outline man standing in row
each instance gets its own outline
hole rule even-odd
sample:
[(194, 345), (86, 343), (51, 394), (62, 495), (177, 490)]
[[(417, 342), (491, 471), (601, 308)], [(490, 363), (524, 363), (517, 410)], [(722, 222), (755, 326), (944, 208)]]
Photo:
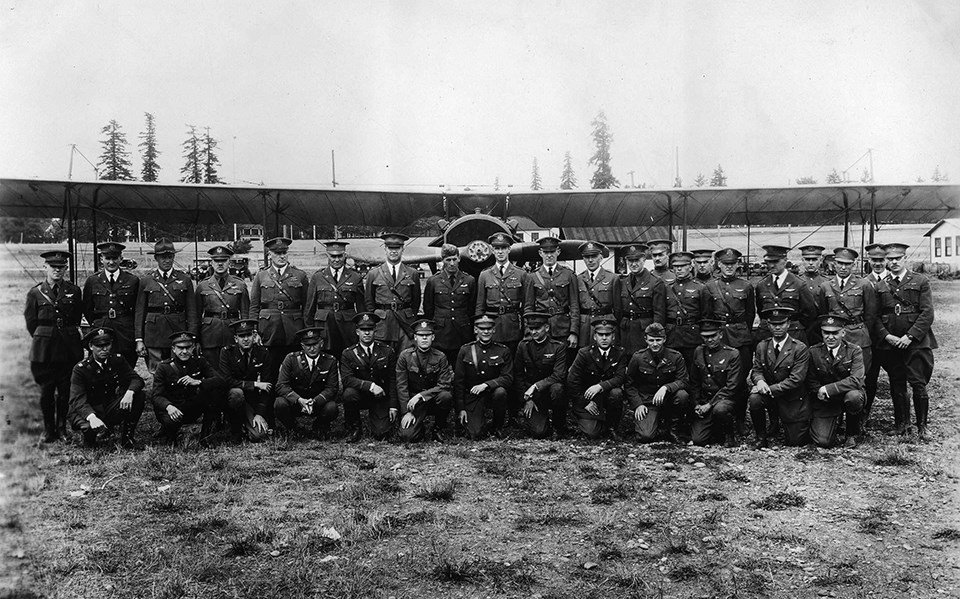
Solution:
[(591, 322), (600, 317), (612, 315), (615, 296), (619, 293), (617, 276), (601, 266), (602, 257), (610, 252), (604, 245), (589, 240), (579, 247), (582, 258), (587, 269), (577, 275), (577, 279), (580, 313), (580, 321), (578, 329), (578, 341), (581, 348), (588, 347), (594, 342)]
[(381, 236), (384, 242), (386, 254), (386, 262), (368, 272), (364, 283), (365, 311), (376, 313), (381, 319), (377, 326), (375, 338), (390, 345), (396, 355), (413, 345), (412, 326), (421, 302), (421, 293), (418, 271), (402, 263), (403, 246), (410, 237), (397, 233), (388, 233)]
[(323, 332), (324, 348), (335, 356), (340, 356), (344, 349), (357, 343), (357, 334), (352, 324), (354, 317), (360, 312), (364, 311), (363, 281), (361, 275), (353, 269), (346, 267), (346, 250), (347, 242), (337, 240), (325, 242), (328, 259), (328, 266), (317, 271), (310, 279), (304, 316), (306, 327), (319, 327)]
[(495, 329), (493, 340), (506, 346), (514, 353), (522, 336), (521, 311), (523, 305), (527, 274), (521, 269), (509, 261), (509, 253), (513, 239), (503, 231), (492, 235), (488, 238), (495, 260), (494, 265), (484, 270), (480, 275), (478, 282), (478, 292), (475, 314), (488, 313), (495, 316)]
[(459, 267), (460, 255), (457, 246), (450, 244), (442, 244), (441, 251), (443, 266), (441, 271), (427, 279), (423, 295), (423, 314), (425, 319), (433, 321), (436, 328), (434, 346), (446, 355), (448, 362), (452, 362), (463, 345), (472, 340), (472, 318), (477, 298), (477, 283), (474, 277), (461, 271)]
[(577, 349), (577, 339), (580, 323), (578, 289), (576, 275), (568, 268), (558, 264), (560, 240), (554, 237), (541, 237), (538, 241), (542, 266), (527, 277), (524, 301), (524, 307), (526, 311), (544, 312), (550, 315), (550, 336), (572, 352)]
[(672, 251), (673, 241), (666, 239), (655, 239), (647, 242), (647, 244), (654, 267), (652, 274), (659, 278), (668, 284), (674, 280), (676, 276), (674, 272), (669, 269), (670, 255)]
[(248, 315), (250, 303), (248, 291), (244, 281), (229, 274), (229, 260), (234, 251), (219, 245), (208, 249), (211, 258), (213, 274), (198, 283), (195, 293), (198, 304), (198, 314), (200, 318), (200, 341), (203, 355), (211, 365), (219, 366), (221, 349), (232, 344), (234, 333), (229, 324)]
[[(873, 286), (865, 279), (853, 274), (854, 266), (859, 254), (851, 248), (837, 247), (834, 251), (836, 275), (824, 281), (821, 285), (821, 295), (824, 299), (826, 309), (828, 313), (843, 316), (844, 334), (843, 341), (861, 348), (864, 368), (869, 370), (872, 360), (872, 334), (875, 330), (877, 317), (877, 295)], [(822, 318), (819, 327), (823, 328)]]
[[(884, 341), (879, 336), (876, 326), (868, 332), (870, 332), (872, 344), (871, 349), (871, 358), (865, 366), (866, 371), (865, 384), (866, 401), (862, 419), (862, 423), (864, 427), (868, 426), (871, 409), (876, 396), (881, 365), (879, 357), (878, 349)], [(876, 297), (876, 320), (879, 321), (880, 317), (879, 290), (881, 283), (889, 274), (886, 269), (886, 254), (881, 243), (873, 243), (864, 248), (869, 260), (869, 273), (862, 278), (867, 281)]]
[(280, 237), (265, 242), (271, 264), (257, 272), (251, 284), (249, 318), (257, 320), (261, 342), (267, 348), (269, 360), (267, 371), (270, 379), (276, 379), (282, 363), (287, 355), (298, 350), (297, 333), (304, 328), (303, 312), (307, 299), (308, 282), (306, 273), (289, 263), (288, 254), (292, 239)]
[(693, 277), (692, 270), (693, 254), (688, 252), (676, 252), (670, 255), (670, 263), (675, 275), (674, 280), (666, 284), (666, 317), (667, 347), (679, 351), (683, 356), (688, 369), (692, 363), (694, 350), (701, 344), (699, 325), (701, 318), (710, 314), (711, 303), (709, 294), (705, 285)]
[(714, 277), (714, 251), (709, 249), (693, 250), (694, 262), (695, 278), (704, 284), (708, 284)]
[(644, 261), (646, 257), (647, 246), (641, 243), (626, 247), (625, 258), (628, 274), (620, 276), (619, 293), (615, 296), (614, 313), (619, 322), (619, 340), (628, 355), (646, 347), (644, 334), (647, 326), (655, 322), (663, 325), (666, 318), (666, 288), (664, 282), (644, 267)]
[(185, 330), (196, 337), (198, 331), (197, 306), (193, 283), (188, 273), (174, 268), (174, 259), (177, 252), (172, 242), (164, 237), (156, 242), (152, 253), (157, 264), (157, 270), (141, 276), (135, 314), (135, 336), (137, 353), (144, 358), (149, 371), (153, 373), (159, 363), (171, 357), (171, 335)]
[[(826, 309), (822, 285), (828, 280), (821, 273), (821, 269), (824, 259), (823, 253), (826, 249), (822, 246), (810, 244), (800, 247), (803, 265), (800, 278), (815, 301), (816, 311), (817, 316), (825, 313)], [(815, 319), (811, 319), (806, 325), (806, 343), (810, 346), (820, 343), (820, 331), (819, 322)]]
[(139, 277), (120, 269), (124, 245), (114, 242), (104, 242), (97, 245), (103, 269), (87, 278), (84, 284), (83, 295), (83, 309), (86, 320), (94, 328), (108, 328), (114, 331), (112, 350), (122, 356), (130, 366), (134, 367), (138, 358), (135, 340), (135, 330), (134, 321), (140, 282)]
[(791, 319), (788, 330), (791, 337), (802, 343), (806, 343), (806, 332), (808, 325), (815, 321), (818, 311), (816, 300), (804, 282), (786, 269), (786, 262), (789, 248), (775, 245), (762, 246), (766, 252), (764, 261), (770, 274), (757, 281), (755, 288), (757, 310), (761, 315), (761, 326), (754, 331), (757, 341), (770, 337), (770, 332), (762, 316), (765, 311), (775, 308), (790, 308)]

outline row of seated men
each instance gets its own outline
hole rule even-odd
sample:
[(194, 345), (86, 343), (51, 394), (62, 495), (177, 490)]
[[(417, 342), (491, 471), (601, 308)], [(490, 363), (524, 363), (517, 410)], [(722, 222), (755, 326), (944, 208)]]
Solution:
[[(258, 340), (266, 348), (266, 379), (277, 380), (283, 359), (298, 348), (297, 330), (319, 327), (323, 351), (338, 356), (358, 339), (351, 319), (365, 308), (379, 317), (373, 338), (389, 345), (397, 355), (414, 344), (413, 326), (419, 309), (436, 324), (435, 345), (453, 363), (462, 346), (476, 337), (470, 319), (475, 312), (492, 312), (495, 321), (493, 339), (515, 353), (524, 333), (520, 313), (534, 311), (549, 314), (549, 337), (563, 346), (572, 365), (577, 351), (593, 343), (591, 319), (611, 315), (616, 321), (615, 337), (629, 355), (646, 347), (645, 328), (652, 323), (665, 325), (666, 346), (683, 354), (688, 370), (700, 340), (699, 325), (705, 318), (723, 320), (723, 341), (739, 351), (742, 363), (748, 362), (757, 343), (771, 335), (763, 311), (775, 307), (791, 307), (790, 336), (813, 345), (819, 340), (817, 317), (834, 311), (847, 317), (846, 339), (862, 348), (866, 370), (867, 415), (872, 404), (881, 363), (890, 375), (896, 430), (905, 433), (909, 418), (908, 382), (913, 392), (919, 433), (925, 431), (927, 419), (926, 385), (933, 370), (933, 309), (927, 280), (903, 268), (904, 245), (869, 247), (874, 273), (861, 278), (852, 273), (858, 252), (847, 248), (835, 249), (837, 276), (827, 279), (814, 273), (824, 252), (820, 246), (803, 247), (806, 271), (802, 280), (785, 270), (788, 247), (765, 246), (769, 274), (753, 284), (736, 276), (741, 253), (730, 247), (713, 253), (721, 276), (713, 278), (709, 256), (684, 252), (669, 253), (670, 241), (658, 240), (626, 247), (627, 274), (618, 276), (599, 266), (606, 247), (589, 241), (579, 248), (587, 269), (579, 275), (558, 263), (559, 239), (540, 239), (541, 268), (529, 273), (509, 262), (512, 238), (501, 232), (489, 238), (496, 261), (478, 280), (459, 270), (459, 248), (443, 246), (443, 270), (427, 280), (422, 299), (416, 272), (401, 262), (405, 235), (385, 234), (386, 261), (363, 278), (345, 266), (345, 241), (327, 242), (330, 264), (309, 278), (286, 260), (290, 239), (278, 238), (267, 242), (272, 264), (256, 274), (249, 295), (245, 283), (227, 274), (228, 249), (220, 246), (210, 249), (215, 275), (193, 288), (188, 276), (172, 267), (176, 248), (167, 240), (158, 241), (153, 251), (158, 269), (138, 278), (119, 269), (123, 246), (112, 242), (99, 246), (105, 269), (87, 279), (83, 292), (62, 277), (69, 253), (47, 252), (47, 279), (29, 291), (25, 316), (34, 340), (30, 364), (40, 388), (46, 439), (54, 440), (65, 423), (70, 368), (83, 355), (77, 326), (83, 316), (96, 328), (105, 327), (115, 330), (114, 349), (132, 364), (142, 355), (151, 371), (170, 354), (169, 336), (183, 329), (197, 336), (201, 352), (211, 364), (218, 364), (221, 350), (234, 342), (230, 323), (246, 315), (257, 321)], [(655, 261), (653, 271), (643, 267), (648, 255)], [(742, 427), (745, 411), (739, 412), (738, 421)], [(745, 386), (746, 369), (739, 374)]]
[[(235, 439), (263, 440), (276, 425), (289, 434), (299, 430), (298, 418), (309, 417), (313, 435), (324, 439), (342, 404), (350, 441), (362, 439), (361, 410), (366, 410), (371, 437), (384, 440), (397, 431), (406, 442), (424, 439), (427, 419), (432, 419), (431, 439), (444, 440), (450, 410), (469, 439), (502, 434), (511, 391), (523, 398), (519, 418), (532, 438), (566, 437), (569, 406), (578, 430), (588, 438), (619, 437), (621, 414), (627, 409), (637, 441), (675, 440), (674, 431), (688, 434), (696, 445), (724, 442), (737, 446), (735, 415), (739, 404), (749, 404), (758, 448), (770, 445), (766, 414), (779, 416), (787, 445), (836, 445), (842, 420), (846, 418), (846, 446), (856, 446), (862, 409), (864, 368), (861, 348), (842, 340), (847, 319), (841, 314), (821, 318), (822, 343), (810, 348), (787, 335), (791, 311), (785, 307), (764, 313), (773, 336), (759, 345), (750, 365), (741, 363), (739, 353), (721, 342), (722, 321), (706, 320), (700, 326), (701, 341), (689, 371), (680, 352), (666, 348), (664, 326), (654, 322), (644, 331), (647, 347), (630, 355), (614, 341), (616, 325), (610, 317), (594, 319), (594, 344), (579, 351), (568, 370), (564, 348), (549, 337), (549, 314), (532, 312), (524, 316), (529, 337), (520, 343), (515, 357), (506, 346), (491, 341), (496, 319), (487, 313), (475, 317), (476, 341), (462, 346), (453, 365), (432, 345), (436, 326), (429, 320), (416, 321), (416, 345), (395, 355), (389, 346), (373, 339), (378, 315), (364, 312), (354, 318), (360, 341), (343, 352), (339, 361), (321, 350), (321, 334), (316, 327), (299, 331), (301, 350), (285, 357), (275, 385), (264, 379), (265, 348), (256, 344), (256, 323), (248, 319), (234, 322), (236, 345), (222, 352), (218, 369), (194, 353), (195, 337), (187, 331), (171, 335), (173, 358), (160, 363), (153, 378), (152, 403), (164, 437), (174, 442), (182, 424), (201, 420), (201, 439), (206, 439), (216, 418), (225, 410)], [(129, 446), (145, 402), (144, 382), (112, 347), (114, 332), (103, 328), (91, 330), (84, 339), (91, 353), (73, 369), (70, 403), (71, 420), (89, 445), (110, 428), (119, 428), (119, 443)], [(749, 389), (740, 384), (740, 370), (749, 369)]]

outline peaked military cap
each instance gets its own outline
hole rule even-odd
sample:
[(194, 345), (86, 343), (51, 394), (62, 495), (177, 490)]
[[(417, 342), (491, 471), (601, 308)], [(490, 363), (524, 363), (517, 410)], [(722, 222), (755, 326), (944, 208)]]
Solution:
[(802, 257), (822, 257), (823, 253), (826, 248), (822, 246), (816, 245), (806, 245), (799, 248), (801, 252)]
[(837, 261), (851, 263), (857, 259), (859, 255), (856, 251), (850, 248), (842, 247), (838, 247), (834, 249), (834, 259)]
[(445, 243), (441, 247), (441, 258), (451, 257), (455, 256), (459, 256), (459, 249), (456, 245)]
[(258, 321), (255, 319), (242, 319), (233, 322), (229, 325), (233, 330), (233, 334), (238, 335), (251, 334), (257, 331)]
[(791, 307), (774, 307), (765, 309), (761, 313), (761, 317), (775, 324), (787, 322), (794, 311)]
[(733, 248), (723, 248), (714, 254), (715, 259), (720, 262), (729, 264), (738, 262), (742, 256), (741, 252)]
[(495, 315), (490, 313), (480, 313), (474, 316), (474, 325), (479, 328), (483, 329), (494, 328), (496, 321)]
[(883, 248), (886, 257), (901, 257), (905, 255), (907, 250), (910, 246), (906, 244), (900, 243), (893, 243), (889, 244), (885, 244)]
[(694, 256), (694, 260), (698, 262), (704, 262), (710, 260), (714, 255), (713, 250), (709, 249), (696, 249), (691, 252)]
[(765, 250), (765, 259), (777, 260), (786, 258), (790, 250), (788, 247), (776, 245), (765, 245), (761, 247)]
[(147, 252), (148, 254), (159, 255), (168, 255), (178, 253), (172, 241), (164, 237), (159, 239), (155, 244), (153, 250)]
[(886, 254), (883, 244), (876, 243), (867, 245), (864, 249), (867, 254), (869, 258), (885, 258)]
[(549, 320), (550, 316), (548, 313), (533, 311), (529, 311), (524, 314), (524, 319), (527, 326), (536, 328), (545, 325)]
[(654, 239), (646, 242), (647, 247), (651, 251), (655, 251), (658, 253), (662, 251), (669, 252), (672, 248), (674, 242), (669, 239)]
[(319, 343), (322, 339), (322, 329), (318, 327), (308, 327), (297, 331), (296, 336), (298, 340), (301, 344), (311, 345)]
[(324, 242), (324, 243), (328, 256), (337, 256), (345, 254), (348, 243), (340, 240), (332, 240)]
[(700, 321), (700, 334), (712, 334), (723, 330), (726, 321), (715, 319), (704, 319)]
[(642, 243), (639, 243), (630, 245), (625, 248), (625, 260), (644, 260), (646, 257), (646, 253), (648, 249), (647, 245)]
[(115, 337), (115, 332), (112, 328), (106, 327), (91, 328), (85, 335), (82, 341), (85, 346), (94, 345), (100, 346), (112, 342)]
[(119, 257), (126, 248), (126, 246), (117, 242), (107, 241), (109, 242), (103, 242), (97, 245), (97, 249), (104, 257), (111, 258)]
[(689, 265), (693, 261), (694, 257), (693, 253), (689, 252), (681, 251), (670, 254), (669, 259), (671, 265)]
[(591, 320), (591, 325), (594, 329), (595, 332), (609, 334), (615, 331), (617, 324), (613, 317), (610, 315), (603, 315), (605, 316), (600, 316)]
[(384, 242), (385, 247), (390, 248), (396, 248), (403, 247), (404, 243), (410, 238), (402, 233), (383, 233), (380, 237)]
[(607, 247), (600, 243), (592, 241), (587, 241), (579, 246), (579, 250), (582, 257), (594, 255), (602, 255), (606, 256), (609, 255), (609, 251)]
[(276, 237), (265, 242), (265, 247), (270, 251), (280, 253), (288, 251), (290, 246), (292, 243), (292, 239), (284, 237)]
[(362, 312), (355, 315), (352, 320), (357, 329), (366, 330), (372, 330), (376, 328), (376, 325), (382, 320), (379, 316), (372, 312)]
[(848, 319), (844, 315), (833, 313), (830, 314), (819, 316), (820, 328), (825, 331), (837, 331), (842, 329), (848, 323)]
[(413, 334), (427, 335), (435, 333), (436, 326), (433, 320), (427, 319), (421, 319), (414, 322), (412, 327), (413, 329)]
[(655, 322), (646, 326), (644, 331), (645, 335), (654, 338), (665, 338), (666, 335), (664, 326), (660, 323)]
[(46, 263), (52, 266), (65, 266), (68, 262), (71, 255), (69, 252), (61, 250), (54, 250), (41, 253), (40, 256)]
[(226, 261), (235, 253), (227, 247), (221, 245), (217, 245), (209, 249), (207, 253), (209, 254), (214, 261)]
[(491, 246), (498, 247), (508, 247), (513, 244), (514, 241), (512, 237), (508, 235), (504, 232), (499, 232), (493, 234), (488, 237), (488, 242)]
[(540, 246), (540, 250), (545, 251), (554, 251), (558, 249), (560, 245), (560, 241), (557, 237), (547, 236), (546, 237), (542, 237), (537, 240), (537, 244)]
[(169, 337), (172, 346), (182, 343), (195, 343), (196, 339), (196, 335), (188, 331), (181, 331), (170, 334)]

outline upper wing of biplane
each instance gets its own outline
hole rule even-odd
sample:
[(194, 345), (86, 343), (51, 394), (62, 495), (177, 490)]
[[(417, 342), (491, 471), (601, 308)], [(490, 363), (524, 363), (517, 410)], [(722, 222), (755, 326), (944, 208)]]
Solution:
[(956, 215), (960, 204), (960, 186), (935, 184), (798, 186), (782, 188), (689, 188), (487, 193), (455, 192), (418, 193), (253, 186), (162, 184), (136, 182), (0, 179), (0, 216), (90, 219), (93, 213), (130, 221), (167, 222), (206, 224), (221, 223), (264, 223), (269, 227), (282, 224), (349, 224), (379, 226), (401, 230), (422, 217), (437, 216), (452, 218), (477, 212), (506, 218), (525, 215), (542, 227), (601, 227), (614, 225), (711, 227), (725, 225), (820, 225), (867, 222), (931, 223)]

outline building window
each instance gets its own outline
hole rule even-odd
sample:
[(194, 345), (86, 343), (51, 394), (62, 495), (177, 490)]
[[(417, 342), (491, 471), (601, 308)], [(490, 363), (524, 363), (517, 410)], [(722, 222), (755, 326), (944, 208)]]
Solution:
[(530, 233), (531, 241), (534, 242), (538, 241), (539, 237), (539, 233), (537, 232), (532, 232)]
[(942, 238), (934, 238), (934, 257), (941, 257), (942, 253), (942, 248), (941, 250), (942, 242)]
[(952, 241), (953, 241), (951, 237), (944, 237), (944, 255), (948, 257), (952, 255)]

